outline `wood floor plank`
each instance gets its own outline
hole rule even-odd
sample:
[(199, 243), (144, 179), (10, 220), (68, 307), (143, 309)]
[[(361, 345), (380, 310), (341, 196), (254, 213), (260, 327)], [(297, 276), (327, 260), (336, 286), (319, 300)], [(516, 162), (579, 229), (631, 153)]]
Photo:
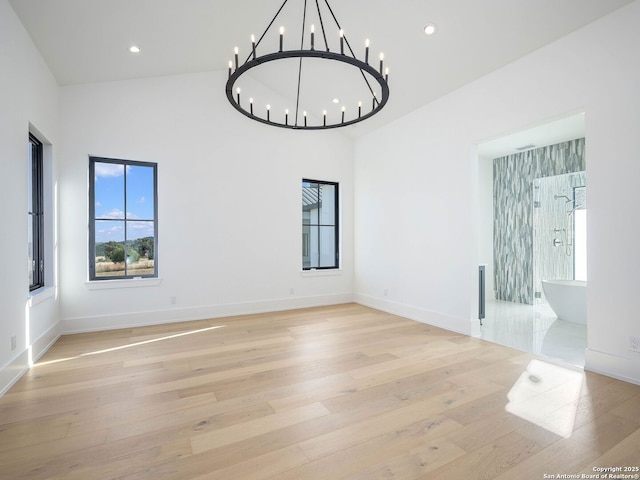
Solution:
[[(541, 450), (540, 446), (528, 439), (513, 432), (492, 442), (489, 442), (466, 455), (459, 457), (443, 466), (417, 478), (424, 480), (430, 479), (437, 480), (463, 479), (470, 477), (479, 480), (492, 479), (510, 470), (515, 470), (525, 460)], [(517, 475), (511, 478), (518, 478)]]
[(107, 430), (97, 430), (82, 435), (67, 437), (61, 441), (43, 442), (39, 445), (30, 445), (25, 447), (13, 448), (0, 453), (0, 478), (12, 479), (25, 478), (45, 478), (51, 471), (48, 467), (52, 462), (71, 454), (75, 454), (83, 452), (87, 449), (100, 446), (103, 448), (107, 438)]
[(521, 472), (527, 472), (528, 478), (544, 479), (546, 475), (552, 475), (556, 478), (561, 478), (560, 475), (575, 475), (585, 467), (597, 454), (592, 450), (580, 443), (563, 439), (538, 452), (497, 476), (495, 480), (509, 480), (523, 476)]
[(564, 367), (529, 354), (355, 304), (329, 306), (63, 336), (0, 400), (0, 478), (15, 480), (80, 479), (84, 480), (209, 479), (303, 480), (452, 479), (514, 479), (543, 478), (544, 473), (592, 473), (594, 466), (637, 465), (640, 461), (640, 387), (597, 374)]
[[(403, 457), (405, 453), (425, 449), (433, 449), (435, 440), (444, 437), (448, 432), (457, 430), (461, 426), (444, 416), (436, 416), (387, 432), (382, 435), (374, 437), (365, 442), (356, 444), (348, 448), (342, 449), (328, 456), (324, 456), (276, 476), (272, 480), (323, 480), (329, 478), (364, 478), (368, 479), (385, 478), (380, 471), (387, 471), (392, 463), (397, 461), (401, 463), (405, 460), (397, 457)], [(452, 447), (451, 451), (456, 450), (460, 455), (464, 454), (463, 450)], [(447, 454), (448, 462), (454, 457)], [(446, 452), (443, 446), (441, 453)]]
[(440, 414), (454, 404), (467, 402), (484, 395), (496, 387), (489, 384), (485, 386), (446, 392), (425, 400), (409, 404), (395, 409), (391, 412), (385, 413), (355, 424), (332, 432), (301, 443), (304, 452), (311, 458), (318, 458), (348, 447), (352, 445), (366, 441), (375, 436), (379, 436), (395, 428), (404, 427), (414, 422)]
[(226, 354), (229, 352), (251, 350), (259, 347), (290, 344), (295, 341), (293, 337), (289, 336), (278, 337), (246, 342), (235, 342), (231, 344), (212, 346), (200, 349), (196, 349), (190, 348), (180, 352), (167, 353), (150, 357), (138, 358), (124, 361), (124, 366), (129, 367), (138, 365), (184, 359), (192, 359), (202, 357), (207, 357), (217, 354)]
[(207, 433), (193, 436), (191, 442), (192, 449), (194, 454), (198, 454), (210, 450), (232, 443), (236, 443), (251, 437), (311, 419), (326, 415), (330, 413), (321, 403), (313, 403), (305, 406), (253, 420), (223, 428)]
[(304, 464), (308, 463), (308, 459), (297, 444), (267, 454), (252, 458), (242, 463), (236, 464), (193, 478), (195, 480), (230, 479), (255, 480), (263, 480), (272, 478), (278, 474)]
[[(470, 423), (465, 424), (459, 429), (447, 436), (448, 440), (463, 449), (467, 452), (471, 452), (490, 442), (494, 441), (515, 431), (522, 427), (527, 422), (517, 416), (505, 415), (503, 411), (477, 419)], [(451, 415), (451, 411), (446, 413), (447, 418), (455, 418), (455, 415)]]
[[(592, 466), (607, 467), (629, 467), (640, 468), (640, 428), (628, 436), (623, 440), (616, 444), (609, 450), (588, 464), (588, 467), (584, 468), (580, 473), (593, 473)], [(640, 474), (639, 470), (635, 470), (630, 472), (621, 472), (633, 475)]]
[[(612, 448), (640, 428), (640, 423), (608, 413), (606, 413), (596, 418), (593, 422), (582, 425), (573, 432), (572, 439), (581, 443), (587, 446), (593, 451), (599, 454), (603, 454)], [(638, 458), (640, 462), (640, 455)]]
[(378, 463), (344, 478), (348, 480), (367, 480), (381, 478), (394, 478), (408, 480), (414, 479), (425, 475), (441, 466), (448, 464), (464, 456), (466, 452), (455, 445), (446, 441), (441, 440), (437, 441), (433, 441), (409, 450), (405, 453), (382, 463)]

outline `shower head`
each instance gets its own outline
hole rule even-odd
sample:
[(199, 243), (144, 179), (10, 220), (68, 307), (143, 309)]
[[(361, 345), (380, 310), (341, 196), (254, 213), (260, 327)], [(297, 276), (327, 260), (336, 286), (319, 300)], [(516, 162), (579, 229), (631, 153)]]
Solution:
[(565, 195), (554, 195), (554, 199), (556, 200), (561, 199), (566, 199), (566, 203), (569, 203), (574, 201)]

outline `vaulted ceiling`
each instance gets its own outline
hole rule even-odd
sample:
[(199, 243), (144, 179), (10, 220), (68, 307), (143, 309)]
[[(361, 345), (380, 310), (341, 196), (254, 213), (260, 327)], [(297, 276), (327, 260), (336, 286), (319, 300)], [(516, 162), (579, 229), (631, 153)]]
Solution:
[[(373, 59), (384, 51), (385, 65), (390, 68), (390, 101), (382, 112), (368, 121), (348, 128), (355, 136), (395, 119), (586, 25), (632, 1), (631, 0), (334, 0), (331, 5), (358, 57), (363, 55), (365, 39), (370, 39)], [(220, 70), (226, 71), (236, 45), (249, 52), (251, 34), (260, 35), (281, 5), (283, 0), (9, 0), (61, 86), (66, 85)], [(292, 27), (300, 29), (303, 0), (290, 0), (276, 23), (287, 28), (285, 48), (296, 48)], [(277, 94), (287, 85), (274, 77), (274, 69), (267, 69), (258, 81)], [(263, 48), (277, 48), (277, 34), (276, 29), (264, 39)], [(436, 35), (425, 36), (424, 28), (429, 22), (437, 25)], [(133, 44), (142, 46), (141, 54), (131, 54), (128, 47)], [(337, 42), (337, 32), (327, 32), (328, 36)], [(223, 82), (211, 88), (225, 89)], [(315, 10), (315, 2), (308, 2)]]

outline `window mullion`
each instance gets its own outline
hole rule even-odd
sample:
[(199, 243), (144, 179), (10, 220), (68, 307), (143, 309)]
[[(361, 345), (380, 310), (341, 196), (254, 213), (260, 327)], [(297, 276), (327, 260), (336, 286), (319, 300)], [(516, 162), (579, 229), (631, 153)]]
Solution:
[(124, 271), (125, 276), (128, 276), (128, 253), (127, 255), (128, 247), (128, 240), (127, 233), (128, 235), (127, 220), (127, 168), (125, 164), (124, 169), (124, 192), (123, 190), (124, 197), (123, 202), (124, 208), (123, 217), (124, 239)]
[(318, 267), (322, 267), (321, 262), (321, 236), (320, 232), (321, 228), (320, 226), (321, 220), (322, 201), (321, 200), (321, 191), (320, 184), (317, 184), (317, 188), (318, 210), (318, 219), (316, 224), (317, 234), (317, 255), (318, 253), (317, 263)]

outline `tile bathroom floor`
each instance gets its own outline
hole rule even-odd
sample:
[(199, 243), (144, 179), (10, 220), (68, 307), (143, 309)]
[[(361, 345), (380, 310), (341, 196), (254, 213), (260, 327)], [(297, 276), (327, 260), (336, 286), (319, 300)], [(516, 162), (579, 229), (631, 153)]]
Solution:
[(585, 359), (585, 350), (587, 346), (587, 330), (586, 325), (581, 325), (559, 320), (547, 304), (537, 305), (526, 305), (518, 303), (487, 299), (486, 306), (486, 316), (480, 329), (479, 338), (527, 352), (567, 364), (579, 367), (584, 367)]

